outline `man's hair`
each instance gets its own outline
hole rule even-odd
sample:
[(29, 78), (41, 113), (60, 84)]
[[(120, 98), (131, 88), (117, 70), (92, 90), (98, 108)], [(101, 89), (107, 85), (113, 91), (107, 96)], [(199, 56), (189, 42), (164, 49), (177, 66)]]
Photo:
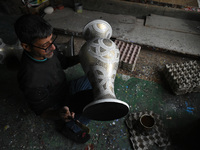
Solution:
[(36, 39), (40, 39), (45, 38), (51, 35), (53, 31), (53, 29), (51, 25), (46, 21), (44, 19), (37, 15), (33, 15), (29, 14), (28, 15), (24, 15), (22, 16), (18, 19), (17, 20), (14, 25), (15, 31), (17, 36), (22, 43), (31, 44), (33, 44), (34, 43)]

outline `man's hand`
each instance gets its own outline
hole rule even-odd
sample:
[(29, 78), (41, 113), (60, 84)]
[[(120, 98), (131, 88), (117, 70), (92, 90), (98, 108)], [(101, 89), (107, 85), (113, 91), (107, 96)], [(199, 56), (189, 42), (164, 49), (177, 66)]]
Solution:
[(70, 117), (74, 118), (75, 114), (74, 112), (70, 112), (69, 108), (66, 106), (64, 106), (64, 107), (60, 109), (59, 114), (63, 121), (64, 120), (66, 122), (72, 121), (68, 118)]

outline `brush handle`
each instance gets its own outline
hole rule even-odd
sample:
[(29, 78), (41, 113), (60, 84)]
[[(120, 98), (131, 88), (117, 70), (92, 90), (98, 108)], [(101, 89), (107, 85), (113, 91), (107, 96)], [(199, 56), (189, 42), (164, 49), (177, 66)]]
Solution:
[(90, 132), (89, 128), (83, 124), (79, 121), (75, 119), (70, 116), (68, 118), (76, 123), (76, 126), (77, 124), (80, 128), (88, 133)]

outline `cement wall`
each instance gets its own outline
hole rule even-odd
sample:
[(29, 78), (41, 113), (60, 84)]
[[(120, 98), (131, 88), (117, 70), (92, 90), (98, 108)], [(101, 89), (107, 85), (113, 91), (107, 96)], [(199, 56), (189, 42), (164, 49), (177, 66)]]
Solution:
[[(116, 14), (127, 15), (131, 15), (140, 18), (144, 18), (144, 17), (149, 15), (150, 14), (154, 14), (172, 17), (178, 18), (185, 19), (200, 21), (200, 13), (187, 11), (179, 9), (151, 5), (147, 4), (143, 4), (125, 1), (117, 0), (66, 0), (50, 0), (48, 1), (52, 4), (50, 5), (63, 4), (65, 6), (73, 8), (74, 6), (74, 1), (77, 2), (82, 2), (83, 6), (83, 9), (94, 11), (97, 11), (107, 13)], [(21, 14), (21, 11), (19, 7), (23, 5), (21, 1), (12, 0), (6, 1), (0, 0), (0, 13), (4, 13), (12, 15)]]

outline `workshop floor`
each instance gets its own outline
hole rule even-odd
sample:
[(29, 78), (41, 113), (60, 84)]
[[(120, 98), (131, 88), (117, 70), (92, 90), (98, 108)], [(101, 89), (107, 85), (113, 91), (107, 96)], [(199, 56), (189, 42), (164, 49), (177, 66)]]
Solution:
[[(150, 150), (162, 149), (192, 149), (192, 146), (195, 146), (199, 143), (195, 143), (197, 138), (196, 134), (199, 133), (199, 129), (194, 127), (199, 126), (200, 106), (200, 93), (192, 93), (179, 96), (175, 96), (170, 89), (163, 76), (162, 69), (166, 63), (184, 62), (193, 59), (185, 57), (157, 51), (152, 48), (142, 47), (134, 72), (131, 73), (124, 70), (119, 69), (115, 82), (115, 92), (117, 98), (126, 102), (130, 105), (130, 113), (145, 111), (152, 111), (160, 116), (171, 140), (171, 146), (160, 148), (155, 145), (149, 147)], [(117, 120), (103, 122), (97, 121), (93, 121), (89, 124), (91, 139), (85, 144), (77, 144), (65, 138), (55, 131), (54, 124), (52, 121), (43, 120), (33, 114), (23, 101), (23, 98), (18, 88), (16, 77), (17, 71), (13, 69), (9, 69), (4, 65), (0, 65), (1, 74), (0, 75), (0, 103), (1, 101), (0, 110), (0, 144), (2, 150), (29, 150), (37, 149), (54, 150), (93, 150), (122, 149), (126, 150), (132, 148), (129, 138), (129, 134), (128, 129), (124, 123), (125, 117)], [(66, 76), (70, 79), (76, 78), (84, 74), (80, 64), (66, 71)], [(85, 41), (79, 38), (75, 38), (75, 49), (76, 55)], [(69, 38), (68, 37), (60, 36), (60, 43), (66, 42)]]

